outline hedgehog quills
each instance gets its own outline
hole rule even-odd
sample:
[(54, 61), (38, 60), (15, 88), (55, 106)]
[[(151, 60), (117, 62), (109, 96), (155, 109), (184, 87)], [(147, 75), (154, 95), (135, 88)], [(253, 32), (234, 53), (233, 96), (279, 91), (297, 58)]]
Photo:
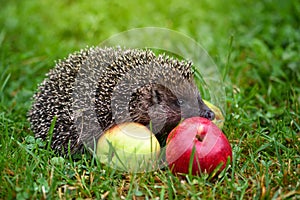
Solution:
[[(70, 55), (64, 60), (58, 61), (55, 66), (47, 75), (46, 79), (40, 84), (36, 93), (33, 98), (33, 103), (29, 113), (29, 120), (31, 124), (31, 128), (36, 137), (51, 142), (51, 147), (60, 154), (81, 152), (86, 144), (90, 149), (104, 131), (118, 123), (133, 121), (149, 127), (151, 122), (153, 131), (161, 144), (164, 145), (168, 133), (184, 118), (195, 116), (202, 116), (210, 119), (214, 119), (214, 114), (203, 102), (197, 88), (194, 83), (191, 62), (182, 61), (163, 55), (156, 56), (151, 50), (125, 49), (119, 48), (106, 48), (93, 47)], [(54, 118), (56, 119), (53, 132), (49, 135), (49, 130)]]

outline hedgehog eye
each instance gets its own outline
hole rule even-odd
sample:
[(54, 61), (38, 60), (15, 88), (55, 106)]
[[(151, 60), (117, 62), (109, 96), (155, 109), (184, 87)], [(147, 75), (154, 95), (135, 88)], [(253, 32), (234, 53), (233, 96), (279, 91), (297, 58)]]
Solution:
[(177, 102), (176, 102), (178, 106), (182, 106), (184, 104), (184, 100), (180, 99), (177, 99)]

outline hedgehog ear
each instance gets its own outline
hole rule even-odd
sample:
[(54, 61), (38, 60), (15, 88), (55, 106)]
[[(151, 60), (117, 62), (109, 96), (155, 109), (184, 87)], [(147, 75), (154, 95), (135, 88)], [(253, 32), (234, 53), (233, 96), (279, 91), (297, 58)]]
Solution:
[(161, 93), (157, 90), (155, 88), (152, 92), (152, 100), (153, 104), (160, 104), (162, 100), (162, 94), (159, 94)]

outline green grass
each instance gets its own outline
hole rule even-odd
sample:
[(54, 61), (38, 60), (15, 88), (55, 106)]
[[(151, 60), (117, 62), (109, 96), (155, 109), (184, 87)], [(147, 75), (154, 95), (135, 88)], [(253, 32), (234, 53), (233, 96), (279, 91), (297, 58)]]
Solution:
[[(131, 198), (193, 199), (300, 199), (300, 193), (300, 22), (300, 4), (298, 0), (282, 1), (235, 1), (231, 0), (224, 2), (220, 0), (195, 2), (189, 1), (132, 1), (127, 3), (120, 1), (49, 1), (15, 1), (1, 1), (0, 14), (0, 187), (0, 199), (88, 199), (105, 197), (109, 199)], [(225, 78), (227, 111), (224, 131), (233, 146), (233, 163), (217, 177), (212, 179), (205, 175), (176, 177), (165, 169), (145, 174), (134, 174), (122, 173), (101, 165), (88, 154), (82, 155), (81, 159), (55, 157), (51, 151), (41, 148), (44, 144), (40, 141), (34, 139), (25, 115), (31, 104), (31, 98), (39, 83), (44, 79), (45, 75), (54, 65), (54, 61), (63, 58), (73, 51), (92, 45), (96, 45), (113, 34), (132, 28), (145, 26), (160, 26), (183, 32), (201, 43), (218, 65)]]

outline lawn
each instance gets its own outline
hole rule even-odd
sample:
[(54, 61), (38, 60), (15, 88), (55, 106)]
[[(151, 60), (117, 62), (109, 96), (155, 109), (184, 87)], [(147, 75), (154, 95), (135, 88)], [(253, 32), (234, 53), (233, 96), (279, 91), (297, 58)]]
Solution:
[[(98, 199), (102, 198), (113, 199), (300, 199), (300, 30), (300, 2), (296, 0), (230, 1), (161, 1), (157, 0), (149, 1), (58, 1), (12, 0), (1, 1), (0, 12), (0, 193), (0, 199)], [(184, 33), (199, 42), (210, 55), (218, 67), (223, 77), (226, 90), (226, 120), (223, 130), (232, 145), (233, 153), (233, 160), (230, 166), (218, 176), (213, 178), (207, 175), (195, 176), (189, 175), (175, 176), (166, 168), (151, 173), (133, 174), (117, 171), (100, 164), (88, 154), (81, 155), (76, 158), (70, 157), (61, 158), (48, 149), (43, 148), (44, 143), (35, 139), (26, 116), (31, 104), (31, 98), (48, 71), (54, 67), (56, 60), (65, 58), (68, 54), (88, 46), (95, 46), (112, 35), (129, 29), (148, 26), (164, 27)]]

